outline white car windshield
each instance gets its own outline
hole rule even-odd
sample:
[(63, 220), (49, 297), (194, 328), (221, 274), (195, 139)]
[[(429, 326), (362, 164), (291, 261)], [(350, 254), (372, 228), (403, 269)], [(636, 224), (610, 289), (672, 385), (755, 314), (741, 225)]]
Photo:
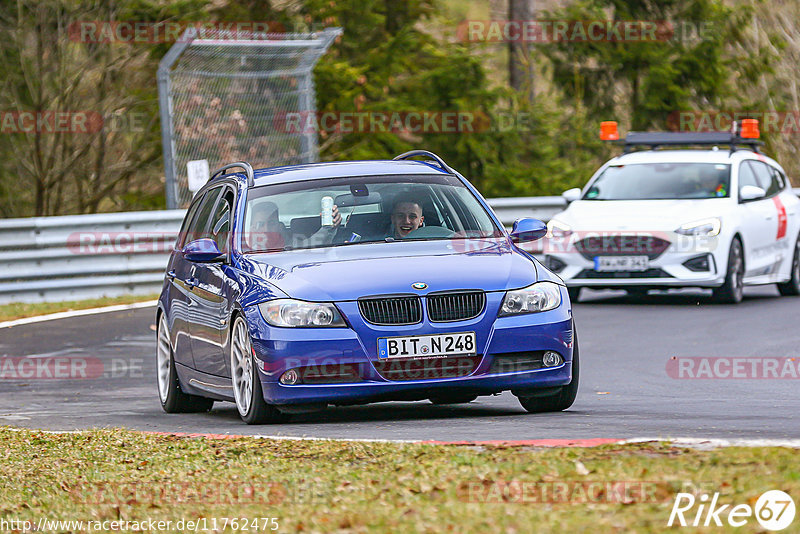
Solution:
[(710, 163), (641, 163), (626, 165), (613, 165), (606, 168), (591, 185), (582, 198), (586, 200), (636, 200), (659, 199), (702, 199), (730, 197), (730, 165)]
[[(505, 236), (474, 195), (455, 176), (431, 175), (403, 176), (374, 176), (325, 179), (261, 186), (249, 191), (243, 223), (241, 249), (245, 252), (277, 251), (347, 245), (359, 243), (499, 237)], [(341, 219), (331, 220), (331, 206), (335, 206)]]

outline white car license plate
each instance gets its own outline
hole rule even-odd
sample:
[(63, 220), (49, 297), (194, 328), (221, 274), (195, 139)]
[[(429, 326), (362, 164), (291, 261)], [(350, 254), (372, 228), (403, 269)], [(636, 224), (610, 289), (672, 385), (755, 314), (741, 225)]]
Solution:
[(416, 358), (445, 357), (455, 355), (476, 354), (476, 336), (474, 332), (464, 332), (460, 333), (453, 333), (433, 335), (410, 336), (378, 338), (378, 354), (380, 359), (393, 358)]
[(649, 260), (648, 256), (598, 256), (594, 258), (594, 270), (599, 272), (610, 271), (643, 271), (649, 269)]

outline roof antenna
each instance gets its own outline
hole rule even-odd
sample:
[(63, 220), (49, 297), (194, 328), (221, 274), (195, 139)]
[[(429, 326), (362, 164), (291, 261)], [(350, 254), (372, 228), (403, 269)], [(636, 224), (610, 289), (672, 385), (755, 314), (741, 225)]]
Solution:
[(731, 127), (731, 142), (730, 147), (729, 154), (733, 154), (736, 150), (736, 144), (735, 146), (736, 137), (738, 136), (737, 131), (737, 121), (733, 120)]

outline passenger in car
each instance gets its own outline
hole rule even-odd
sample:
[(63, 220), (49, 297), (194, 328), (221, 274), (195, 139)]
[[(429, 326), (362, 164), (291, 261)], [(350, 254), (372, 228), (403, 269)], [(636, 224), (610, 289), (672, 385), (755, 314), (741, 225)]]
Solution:
[(253, 251), (282, 250), (286, 248), (325, 245), (333, 243), (335, 237), (342, 220), (337, 205), (332, 206), (333, 225), (329, 226), (323, 226), (313, 234), (307, 237), (303, 235), (293, 234), (279, 219), (278, 205), (270, 201), (264, 201), (254, 206), (250, 224), (250, 230), (244, 240), (246, 250)]
[(250, 229), (244, 240), (249, 250), (266, 250), (283, 249), (286, 244), (290, 243), (290, 233), (284, 224), (280, 222), (278, 214), (278, 208), (276, 204), (270, 201), (266, 201), (255, 205), (251, 216)]
[[(313, 234), (307, 238), (300, 235), (294, 235), (294, 246), (306, 247), (311, 246), (321, 246), (333, 244), (342, 221), (341, 213), (339, 213), (338, 206), (334, 204), (332, 207), (332, 225), (328, 226), (322, 226)], [(320, 212), (320, 219), (322, 215)]]

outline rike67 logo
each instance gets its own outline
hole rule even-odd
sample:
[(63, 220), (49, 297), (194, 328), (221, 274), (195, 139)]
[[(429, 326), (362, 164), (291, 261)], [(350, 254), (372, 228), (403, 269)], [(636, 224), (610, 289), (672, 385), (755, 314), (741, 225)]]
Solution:
[(791, 525), (794, 519), (796, 511), (794, 500), (786, 493), (779, 490), (772, 490), (764, 492), (758, 499), (753, 507), (747, 504), (723, 504), (719, 502), (719, 493), (715, 492), (710, 501), (708, 494), (701, 494), (698, 499), (691, 493), (677, 493), (667, 525), (671, 527), (675, 525), (696, 527), (723, 526), (725, 522), (732, 527), (741, 527), (747, 524), (754, 516), (762, 528), (771, 531), (782, 531)]

